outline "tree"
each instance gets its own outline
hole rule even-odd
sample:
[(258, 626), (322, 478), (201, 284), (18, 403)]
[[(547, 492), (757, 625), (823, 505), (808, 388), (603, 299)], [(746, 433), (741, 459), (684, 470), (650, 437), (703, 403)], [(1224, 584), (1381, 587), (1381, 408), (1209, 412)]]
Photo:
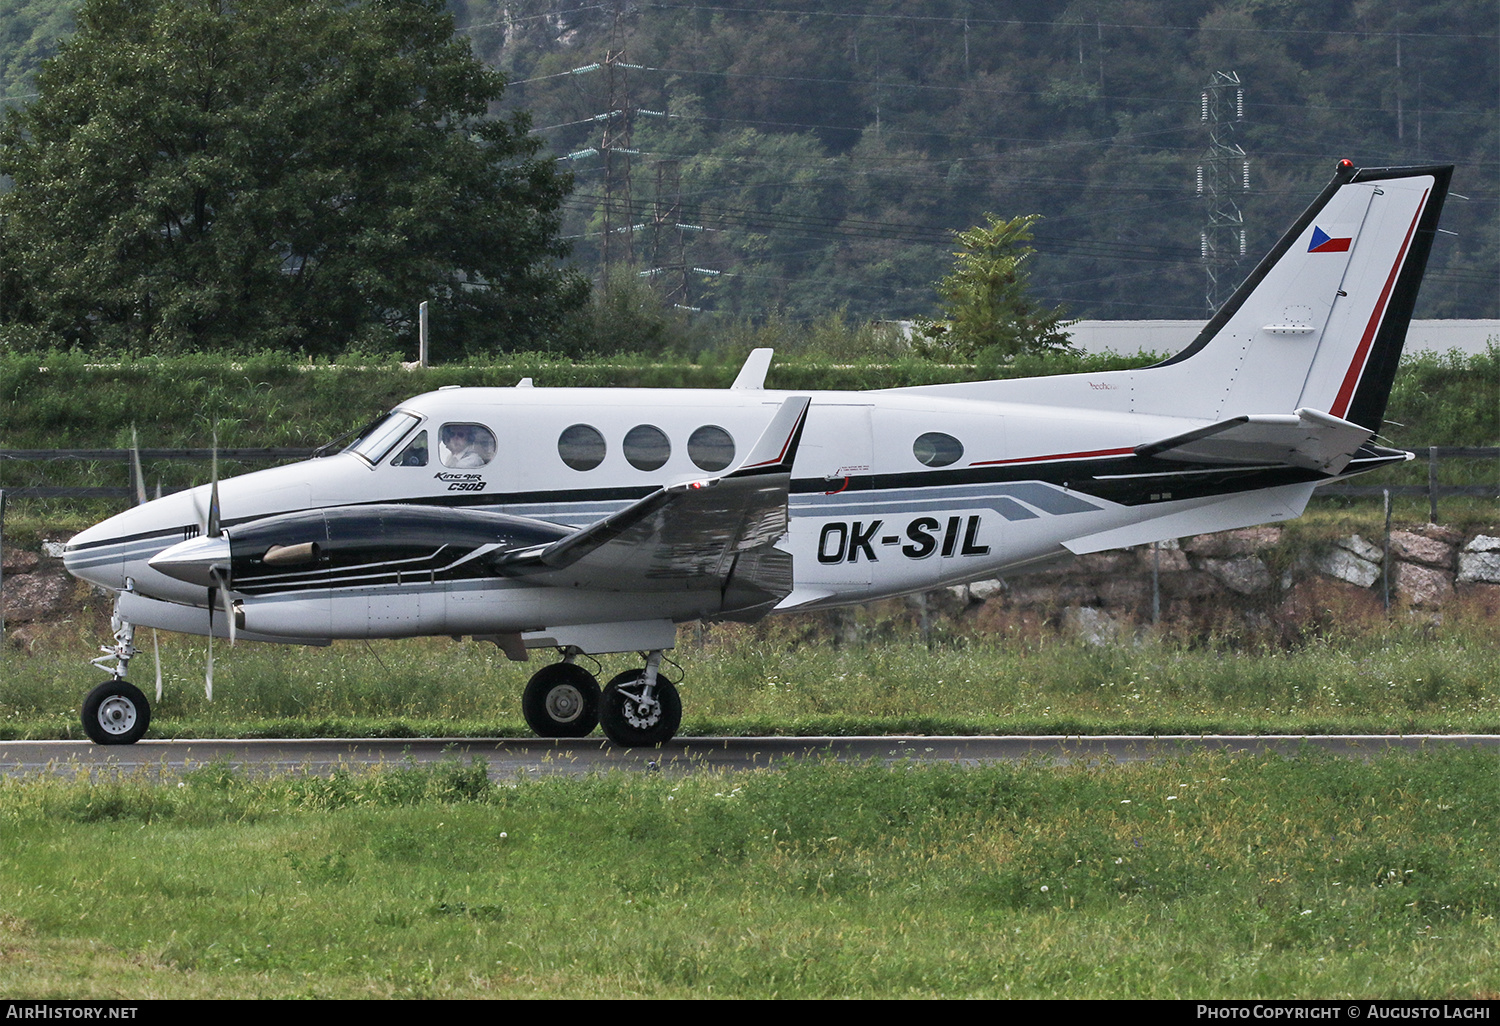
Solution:
[(436, 343), (471, 351), (528, 344), (586, 298), (587, 283), (560, 268), (559, 211), (570, 184), (539, 151), (524, 113), (492, 119), (487, 111), (503, 94), (504, 78), (479, 64), (439, 0), (85, 0), (77, 15), (78, 30), (38, 74), (39, 100), (9, 114), (0, 133), (0, 168), (15, 184), (0, 200), (0, 256), (11, 276), (0, 315), (48, 326), (73, 342), (158, 352), (217, 347), (276, 347), (331, 354), (352, 346), (391, 351), (410, 337), (419, 301), (429, 300)]
[(969, 359), (987, 348), (1004, 357), (1050, 350), (1071, 349), (1070, 337), (1062, 330), (1070, 324), (1061, 308), (1043, 309), (1028, 295), (1029, 274), (1023, 268), (1028, 255), (1033, 252), (1031, 227), (1041, 215), (1026, 215), (1006, 221), (986, 212), (988, 227), (978, 226), (954, 235), (964, 248), (957, 250), (954, 270), (936, 285), (946, 318), (938, 320), (919, 319), (914, 327), (914, 347), (926, 355)]

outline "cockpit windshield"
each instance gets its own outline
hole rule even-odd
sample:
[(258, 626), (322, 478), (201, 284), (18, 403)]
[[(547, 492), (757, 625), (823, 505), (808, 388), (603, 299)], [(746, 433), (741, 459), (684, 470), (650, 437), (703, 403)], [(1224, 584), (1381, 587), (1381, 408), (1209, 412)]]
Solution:
[(356, 453), (372, 464), (378, 464), (420, 419), (413, 414), (397, 411), (385, 418), (372, 424), (360, 433), (359, 437), (342, 451)]

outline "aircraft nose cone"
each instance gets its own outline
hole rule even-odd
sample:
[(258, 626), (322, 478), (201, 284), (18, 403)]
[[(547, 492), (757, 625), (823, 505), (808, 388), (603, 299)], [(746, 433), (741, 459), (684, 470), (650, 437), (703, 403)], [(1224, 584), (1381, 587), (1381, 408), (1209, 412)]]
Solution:
[(165, 575), (187, 583), (210, 587), (217, 585), (212, 575), (212, 570), (227, 571), (230, 564), (230, 543), (225, 537), (198, 537), (181, 542), (163, 550), (148, 561), (150, 567)]
[(124, 576), (121, 556), (117, 549), (113, 550), (78, 545), (76, 541), (67, 545), (63, 552), (63, 563), (66, 570), (75, 577), (112, 590), (119, 590), (123, 585)]

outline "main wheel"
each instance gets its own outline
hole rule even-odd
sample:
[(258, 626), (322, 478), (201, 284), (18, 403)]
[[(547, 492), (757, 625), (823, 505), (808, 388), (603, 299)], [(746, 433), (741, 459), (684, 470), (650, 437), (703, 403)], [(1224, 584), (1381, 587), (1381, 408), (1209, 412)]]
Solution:
[(599, 719), (604, 733), (615, 744), (628, 747), (658, 746), (674, 737), (681, 723), (682, 707), (680, 696), (675, 686), (662, 677), (658, 676), (652, 702), (643, 701), (641, 695), (644, 684), (644, 670), (634, 670), (616, 675), (605, 688), (601, 700)]
[(87, 736), (97, 744), (106, 745), (132, 744), (144, 735), (150, 723), (150, 707), (143, 693), (127, 681), (111, 679), (94, 688), (84, 700), (81, 711), (82, 726)]
[(591, 733), (599, 721), (600, 687), (593, 675), (575, 664), (557, 663), (540, 669), (527, 683), (522, 700), (523, 716), (530, 727), (539, 737), (556, 738), (581, 738)]

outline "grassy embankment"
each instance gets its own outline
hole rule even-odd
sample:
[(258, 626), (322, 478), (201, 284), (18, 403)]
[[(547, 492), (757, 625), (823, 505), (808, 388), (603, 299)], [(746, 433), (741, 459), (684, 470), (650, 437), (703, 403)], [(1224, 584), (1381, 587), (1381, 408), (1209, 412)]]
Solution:
[[(1439, 625), (1425, 617), (1332, 628), (1298, 642), (1145, 635), (1135, 644), (1092, 646), (1043, 629), (981, 634), (959, 619), (942, 622), (932, 648), (919, 644), (909, 610), (891, 602), (857, 612), (861, 642), (837, 645), (825, 619), (777, 617), (755, 628), (723, 624), (685, 633), (673, 656), (680, 664), (686, 736), (920, 733), (1447, 733), (1500, 732), (1500, 655), (1491, 618), (1452, 610)], [(150, 737), (421, 736), (528, 736), (518, 705), (525, 678), (543, 663), (512, 664), (493, 645), (442, 640), (337, 644), (324, 650), (255, 645), (217, 646), (214, 701), (203, 698), (204, 641), (163, 635), (164, 698), (155, 709)], [(85, 665), (103, 630), (92, 617), (33, 638), (34, 651), (6, 651), (0, 683), (0, 738), (80, 738), (77, 703), (100, 674)], [(150, 634), (130, 676), (149, 693), (154, 690)], [(606, 657), (601, 679), (635, 663), (632, 656)]]

